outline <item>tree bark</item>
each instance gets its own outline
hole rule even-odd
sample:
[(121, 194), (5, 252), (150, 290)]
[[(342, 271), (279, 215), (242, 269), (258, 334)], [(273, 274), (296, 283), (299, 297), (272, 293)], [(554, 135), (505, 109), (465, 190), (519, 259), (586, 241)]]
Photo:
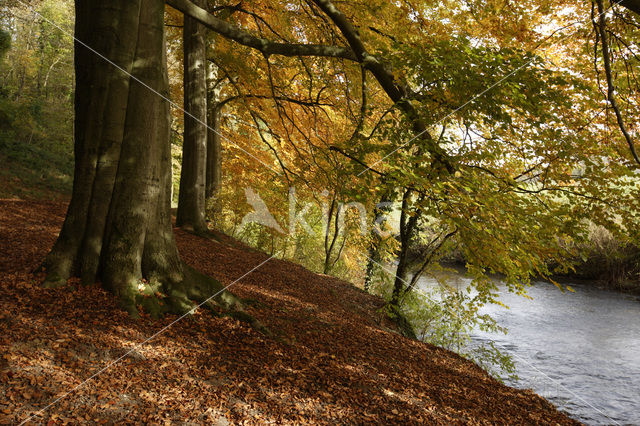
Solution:
[(408, 256), (410, 247), (416, 227), (418, 215), (409, 215), (409, 205), (413, 190), (405, 188), (402, 201), (402, 207), (399, 226), (400, 230), (400, 249), (398, 255), (398, 263), (396, 271), (394, 285), (390, 304), (393, 309), (398, 310), (400, 306), (400, 297), (407, 284), (408, 268)]
[(209, 127), (207, 135), (206, 183), (206, 198), (210, 206), (213, 220), (218, 220), (222, 210), (222, 208), (219, 197), (222, 184), (222, 149), (220, 133), (220, 110), (218, 102), (218, 90), (215, 86), (216, 74), (214, 64), (210, 64), (210, 69), (208, 81), (208, 123)]
[[(342, 206), (337, 199), (337, 193), (334, 192), (330, 206), (327, 212), (327, 216), (325, 232), (324, 245), (325, 257), (323, 265), (323, 274), (329, 274), (333, 266), (339, 258), (340, 253), (333, 263), (331, 258), (335, 245), (340, 233), (340, 218)], [(334, 228), (333, 234), (331, 237), (331, 228), (332, 220)]]
[[(374, 275), (379, 263), (382, 261), (380, 251), (383, 238), (381, 234), (384, 230), (387, 216), (391, 210), (390, 204), (392, 200), (392, 196), (391, 191), (387, 191), (383, 195), (380, 202), (374, 210), (374, 225), (371, 230), (372, 242), (368, 252), (368, 258), (364, 281), (364, 291), (369, 292)], [(377, 224), (379, 231), (375, 229)]]
[[(207, 141), (207, 81), (205, 33), (205, 27), (192, 18), (184, 16), (184, 106), (185, 111), (184, 122), (183, 154), (176, 225), (198, 233), (207, 232), (206, 218), (206, 200), (205, 195), (206, 185)], [(204, 6), (205, 0), (197, 0), (199, 6)]]
[[(189, 311), (194, 306), (193, 301), (204, 301), (223, 287), (214, 280), (199, 274), (181, 262), (172, 231), (170, 211), (170, 158), (168, 82), (164, 41), (164, 0), (76, 0), (76, 30), (75, 63), (76, 77), (75, 166), (72, 198), (59, 237), (44, 263), (47, 274), (44, 286), (62, 286), (73, 276), (81, 276), (83, 283), (92, 284), (98, 281), (115, 294), (123, 307), (136, 316), (140, 307), (154, 314)], [(239, 301), (224, 291), (211, 304), (228, 307), (240, 306)]]
[(621, 6), (622, 6), (637, 14), (640, 14), (640, 0), (623, 0), (619, 2)]

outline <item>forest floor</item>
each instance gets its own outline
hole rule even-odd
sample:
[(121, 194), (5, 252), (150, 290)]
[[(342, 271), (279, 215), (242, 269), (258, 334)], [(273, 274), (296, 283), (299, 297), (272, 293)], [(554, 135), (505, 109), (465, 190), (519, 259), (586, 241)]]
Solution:
[[(112, 296), (96, 286), (48, 290), (39, 287), (43, 276), (32, 273), (52, 245), (61, 226), (66, 208), (65, 202), (0, 200), (0, 424), (21, 422), (44, 407), (30, 422), (43, 424), (80, 423), (118, 424), (122, 423), (245, 424), (285, 423), (346, 424), (577, 424), (534, 393), (503, 386), (474, 364), (451, 352), (400, 336), (381, 314), (382, 300), (338, 279), (313, 273), (293, 263), (272, 259), (230, 287), (237, 295), (259, 301), (249, 310), (276, 335), (269, 338), (246, 324), (227, 317), (215, 317), (203, 309), (175, 323), (176, 317), (133, 319), (115, 305)], [(194, 267), (228, 285), (269, 257), (222, 235), (219, 243), (175, 230), (182, 257)]]

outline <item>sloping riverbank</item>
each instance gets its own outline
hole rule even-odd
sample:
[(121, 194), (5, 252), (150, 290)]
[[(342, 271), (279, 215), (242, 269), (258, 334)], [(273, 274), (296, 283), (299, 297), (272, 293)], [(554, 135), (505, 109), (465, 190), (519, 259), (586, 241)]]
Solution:
[[(66, 204), (58, 202), (32, 202), (5, 200), (0, 205), (0, 423), (17, 423), (59, 398), (63, 398), (32, 420), (106, 423), (135, 422), (256, 423), (393, 424), (576, 424), (538, 395), (501, 385), (472, 363), (448, 351), (400, 336), (379, 312), (383, 302), (345, 282), (312, 272), (289, 262), (272, 259), (231, 287), (237, 295), (257, 301), (249, 310), (276, 335), (269, 338), (235, 319), (215, 317), (203, 310), (174, 324), (176, 317), (132, 319), (115, 306), (112, 296), (97, 286), (44, 290), (38, 284), (42, 277), (31, 273), (52, 245), (63, 220)], [(189, 264), (229, 285), (269, 257), (222, 235), (218, 243), (175, 230), (182, 256)], [(92, 380), (83, 382), (102, 369)]]

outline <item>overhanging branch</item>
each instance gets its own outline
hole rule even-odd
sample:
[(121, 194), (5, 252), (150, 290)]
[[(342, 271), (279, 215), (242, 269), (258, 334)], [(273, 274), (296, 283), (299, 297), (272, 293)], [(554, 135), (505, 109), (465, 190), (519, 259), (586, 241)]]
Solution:
[(602, 49), (602, 53), (605, 73), (607, 84), (607, 97), (611, 106), (614, 111), (618, 125), (629, 147), (632, 156), (638, 165), (640, 165), (640, 158), (635, 148), (634, 142), (626, 127), (624, 120), (616, 99), (616, 90), (614, 84), (609, 47), (609, 43), (606, 28), (606, 21), (605, 10), (603, 0), (596, 0), (598, 8), (598, 22), (594, 24), (599, 32)]
[(214, 16), (205, 10), (199, 7), (189, 0), (166, 0), (166, 4), (172, 7), (186, 15), (198, 21), (206, 27), (224, 37), (232, 40), (242, 45), (258, 50), (266, 56), (275, 55), (279, 55), (291, 57), (300, 56), (310, 56), (339, 58), (356, 61), (357, 59), (354, 53), (349, 49), (343, 47), (312, 44), (303, 44), (275, 42), (256, 36)]
[(394, 74), (376, 57), (368, 53), (355, 27), (351, 24), (346, 16), (329, 0), (312, 0), (314, 4), (324, 12), (338, 28), (349, 44), (362, 66), (369, 70), (389, 97), (410, 120), (414, 131), (424, 142), (426, 150), (433, 156), (436, 162), (442, 164), (449, 173), (453, 173), (455, 169), (448, 155), (438, 145), (427, 131), (428, 127), (420, 118), (414, 107), (408, 100), (406, 86), (396, 81)]
[(621, 0), (619, 4), (624, 7), (633, 12), (640, 15), (640, 0)]
[(235, 41), (242, 45), (256, 49), (267, 57), (274, 54), (291, 57), (310, 56), (340, 58), (360, 63), (363, 67), (370, 71), (388, 96), (409, 119), (412, 123), (413, 131), (424, 141), (426, 150), (432, 155), (436, 162), (443, 165), (450, 174), (456, 170), (450, 158), (431, 136), (428, 132), (428, 126), (419, 117), (418, 113), (408, 99), (405, 86), (397, 82), (392, 72), (376, 57), (368, 53), (356, 29), (341, 11), (329, 0), (311, 0), (338, 28), (347, 41), (350, 48), (335, 46), (274, 42), (254, 35), (212, 15), (189, 0), (166, 0), (167, 4), (201, 23), (206, 27), (224, 37)]

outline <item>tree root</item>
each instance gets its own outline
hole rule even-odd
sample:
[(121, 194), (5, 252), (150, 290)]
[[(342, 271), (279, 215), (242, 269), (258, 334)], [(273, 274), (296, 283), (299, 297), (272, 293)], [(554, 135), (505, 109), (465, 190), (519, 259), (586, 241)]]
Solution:
[(399, 333), (405, 337), (415, 340), (418, 339), (414, 329), (412, 325), (406, 317), (400, 310), (399, 308), (391, 304), (388, 304), (386, 309), (387, 315), (394, 323), (398, 328)]
[(216, 280), (199, 272), (185, 264), (184, 266), (185, 274), (185, 279), (188, 283), (188, 287), (194, 291), (194, 299), (200, 303), (206, 302), (205, 305), (215, 314), (221, 314), (249, 324), (265, 335), (270, 336), (273, 335), (268, 328), (251, 315), (247, 313), (245, 309), (251, 302), (247, 302), (228, 291)]
[[(121, 307), (133, 317), (138, 318), (141, 313), (147, 313), (153, 318), (158, 318), (170, 313), (181, 315), (190, 313), (199, 305), (208, 308), (215, 316), (227, 316), (249, 324), (263, 334), (269, 336), (273, 335), (269, 329), (245, 310), (246, 306), (251, 306), (256, 302), (248, 299), (246, 302), (229, 291), (218, 281), (198, 271), (182, 262), (182, 279), (177, 281), (166, 277), (153, 277), (148, 280), (138, 280), (119, 287), (120, 291), (114, 292)], [(67, 286), (69, 277), (64, 277), (49, 271), (42, 284), (43, 288), (59, 288)]]
[(180, 229), (193, 235), (209, 240), (220, 243), (222, 242), (218, 236), (214, 232), (207, 228), (205, 229), (196, 229), (190, 226), (181, 226)]
[(43, 288), (52, 289), (60, 288), (66, 286), (68, 283), (68, 281), (64, 279), (56, 278), (58, 277), (47, 276), (47, 277), (44, 282), (43, 280), (42, 286)]
[(271, 337), (272, 333), (261, 322), (245, 311), (245, 307), (250, 303), (245, 304), (243, 300), (224, 288), (220, 282), (206, 275), (183, 263), (183, 280), (179, 283), (168, 286), (167, 294), (163, 294), (158, 286), (152, 281), (146, 285), (140, 296), (136, 296), (136, 306), (153, 317), (159, 317), (167, 313), (184, 314), (192, 312), (194, 308), (200, 305), (207, 308), (216, 316), (227, 316), (249, 324), (263, 334)]

